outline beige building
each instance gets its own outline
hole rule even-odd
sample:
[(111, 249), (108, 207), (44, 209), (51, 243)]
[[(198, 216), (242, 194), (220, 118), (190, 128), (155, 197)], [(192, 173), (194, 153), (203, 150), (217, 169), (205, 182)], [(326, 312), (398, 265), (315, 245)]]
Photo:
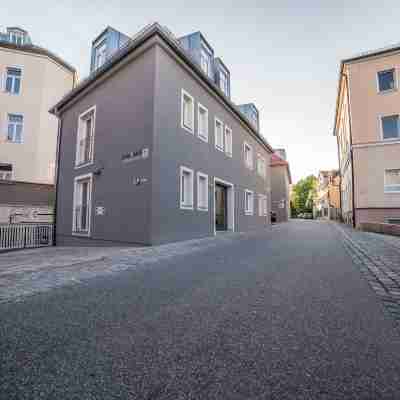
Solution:
[(49, 108), (74, 87), (76, 76), (75, 69), (53, 53), (32, 43), (27, 32), (20, 28), (7, 28), (7, 32), (0, 34), (0, 81), (1, 85), (0, 96), (0, 179), (45, 184), (54, 184), (56, 149), (58, 127), (57, 118), (48, 112)]
[(313, 210), (314, 218), (339, 219), (340, 215), (340, 176), (338, 170), (330, 170), (328, 171), (319, 171), (318, 180), (314, 202), (314, 206)]
[(341, 198), (342, 214), (345, 221), (355, 226), (368, 221), (377, 222), (400, 223), (400, 97), (399, 84), (400, 60), (400, 45), (367, 53), (341, 61), (334, 127), (334, 134), (337, 138), (341, 179)]

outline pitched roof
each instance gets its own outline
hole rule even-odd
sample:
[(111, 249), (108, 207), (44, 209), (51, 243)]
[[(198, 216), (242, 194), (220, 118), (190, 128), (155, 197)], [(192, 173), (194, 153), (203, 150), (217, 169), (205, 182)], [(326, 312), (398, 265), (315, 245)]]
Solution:
[(58, 114), (62, 108), (99, 78), (103, 76), (133, 51), (156, 34), (169, 45), (172, 50), (185, 62), (189, 65), (194, 72), (209, 86), (218, 97), (246, 126), (259, 142), (269, 151), (273, 154), (273, 149), (266, 139), (253, 127), (250, 121), (241, 113), (239, 109), (230, 99), (225, 96), (215, 83), (205, 75), (197, 64), (192, 59), (172, 33), (166, 28), (156, 22), (147, 26), (137, 33), (126, 45), (122, 47), (99, 68), (84, 79), (72, 90), (68, 93), (56, 104), (50, 110), (51, 113)]
[(286, 166), (290, 183), (292, 183), (290, 168), (289, 163), (280, 157), (277, 153), (273, 153), (271, 156), (270, 165), (272, 167), (282, 166)]

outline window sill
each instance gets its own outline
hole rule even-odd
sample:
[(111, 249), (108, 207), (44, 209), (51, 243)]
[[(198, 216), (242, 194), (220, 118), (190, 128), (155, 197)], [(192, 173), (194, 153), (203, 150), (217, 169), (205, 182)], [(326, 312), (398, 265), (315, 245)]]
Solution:
[(225, 152), (226, 156), (232, 158), (233, 155), (231, 154), (233, 153)]
[(182, 123), (181, 127), (188, 132), (193, 135), (194, 135), (194, 129), (192, 128), (190, 128), (186, 126), (183, 124)]
[(84, 231), (80, 232), (74, 231), (72, 233), (73, 236), (84, 237), (90, 237), (90, 233), (88, 232), (82, 232)]
[(245, 211), (245, 215), (248, 216), (252, 216), (253, 214), (253, 212), (249, 211)]
[(191, 206), (189, 205), (182, 205), (181, 203), (180, 208), (180, 209), (185, 210), (192, 210), (194, 209), (192, 204)]
[(202, 141), (206, 143), (208, 143), (208, 137), (203, 136), (199, 134), (198, 133), (198, 138)]
[(400, 194), (400, 190), (392, 191), (390, 191), (384, 190), (384, 194)]
[(94, 164), (93, 160), (91, 161), (86, 163), (80, 164), (75, 164), (75, 170), (85, 167), (89, 166)]
[(392, 89), (390, 89), (382, 91), (380, 91), (376, 92), (380, 95), (384, 95), (394, 93), (398, 91), (398, 89), (396, 88)]
[(208, 212), (208, 208), (198, 207), (197, 210), (203, 212)]

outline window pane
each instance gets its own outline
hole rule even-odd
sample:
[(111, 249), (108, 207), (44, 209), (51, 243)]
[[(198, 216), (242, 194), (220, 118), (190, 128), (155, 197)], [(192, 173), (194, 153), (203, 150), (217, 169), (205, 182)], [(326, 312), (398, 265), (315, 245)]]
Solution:
[(14, 88), (13, 93), (18, 94), (20, 91), (20, 80), (19, 78), (15, 78), (14, 81)]
[(379, 89), (379, 91), (382, 91), (394, 89), (395, 85), (394, 78), (394, 70), (391, 70), (387, 71), (383, 71), (378, 73)]
[(385, 184), (388, 185), (399, 185), (400, 187), (400, 169), (396, 169), (392, 170), (386, 170), (385, 173)]
[(22, 140), (22, 126), (21, 124), (17, 124), (15, 127), (15, 136), (14, 141), (20, 143)]
[(394, 116), (390, 116), (382, 117), (382, 124), (383, 138), (386, 139), (397, 138), (399, 135), (399, 131), (398, 122), (399, 116), (397, 115), (392, 115)]
[(7, 92), (11, 92), (12, 88), (12, 77), (7, 77), (6, 82), (6, 90)]
[(13, 141), (13, 139), (14, 125), (10, 123), (9, 123), (8, 127), (8, 131), (7, 140), (12, 141)]

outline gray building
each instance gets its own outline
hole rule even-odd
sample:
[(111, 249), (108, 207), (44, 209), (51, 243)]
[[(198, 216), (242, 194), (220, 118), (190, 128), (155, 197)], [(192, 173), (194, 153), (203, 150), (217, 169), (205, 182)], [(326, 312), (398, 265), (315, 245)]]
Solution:
[(60, 118), (56, 208), (56, 230), (57, 244), (99, 245), (136, 244), (149, 245), (214, 235), (219, 231), (245, 231), (265, 229), (270, 223), (270, 156), (273, 150), (257, 129), (260, 124), (230, 101), (230, 73), (220, 59), (214, 58), (214, 51), (199, 32), (177, 39), (165, 28), (156, 23), (146, 28), (122, 46), (115, 45), (115, 54), (103, 58), (104, 64), (98, 63), (89, 76), (50, 110)]
[(291, 176), (289, 164), (286, 158), (286, 153), (285, 149), (276, 149), (275, 154), (272, 155), (271, 160), (271, 205), (272, 211), (275, 215), (276, 222), (287, 222), (290, 217), (290, 194)]

